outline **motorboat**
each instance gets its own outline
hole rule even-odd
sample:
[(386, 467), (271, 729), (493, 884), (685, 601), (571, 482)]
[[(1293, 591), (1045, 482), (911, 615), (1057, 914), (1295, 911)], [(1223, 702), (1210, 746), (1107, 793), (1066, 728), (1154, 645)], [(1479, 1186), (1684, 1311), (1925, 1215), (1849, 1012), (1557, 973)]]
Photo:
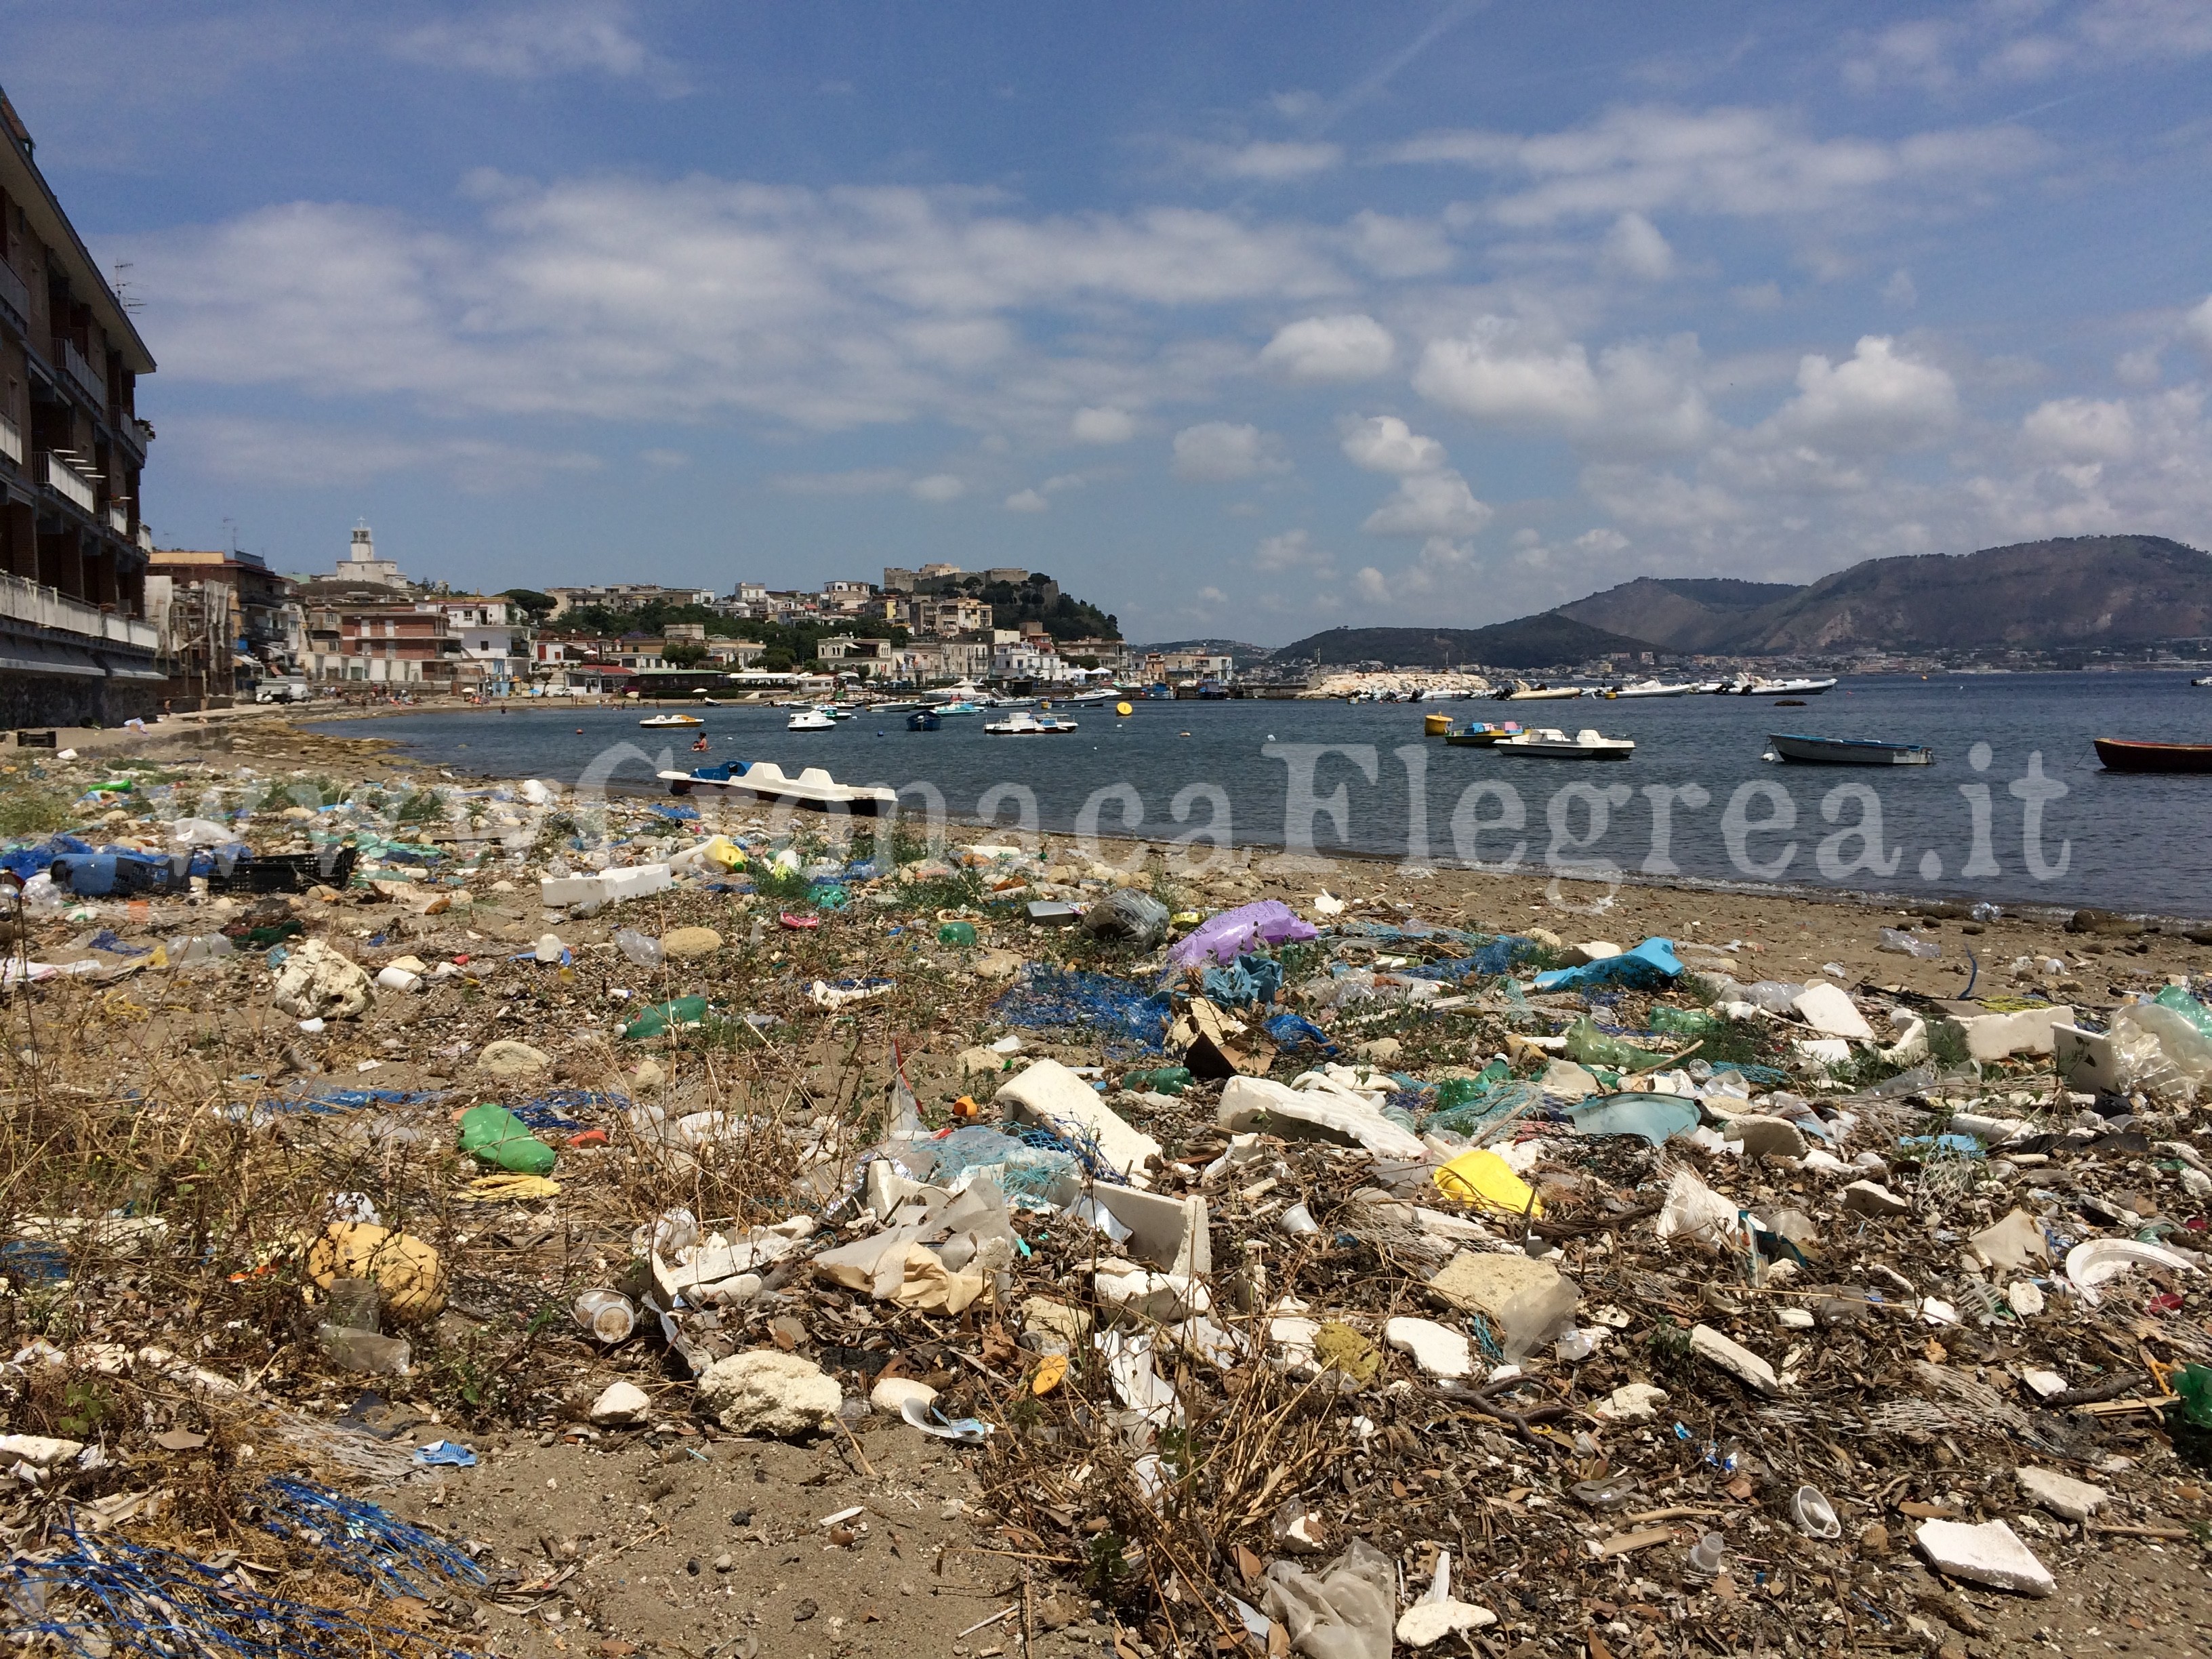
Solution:
[(1507, 738), (1520, 734), (1524, 729), (1518, 721), (1494, 722), (1470, 722), (1460, 727), (1445, 732), (1444, 740), (1449, 745), (1491, 747)]
[(850, 719), (854, 712), (853, 708), (842, 705), (826, 703), (816, 705), (814, 711), (835, 721)]
[(662, 714), (641, 720), (639, 723), (641, 728), (651, 729), (692, 728), (703, 726), (706, 723), (702, 717), (687, 714)]
[(1115, 701), (1120, 694), (1110, 689), (1076, 693), (1059, 700), (1069, 707), (1079, 707), (1107, 704)]
[(1786, 678), (1759, 683), (1756, 688), (1758, 695), (1815, 696), (1834, 688), (1838, 683), (1835, 677)]
[(2140, 773), (2192, 774), (2212, 773), (2212, 744), (2179, 744), (2098, 738), (2093, 742), (2105, 769), (2114, 771)]
[(1692, 687), (1687, 684), (1667, 684), (1654, 678), (1625, 684), (1602, 694), (1606, 696), (1619, 699), (1685, 696), (1691, 694)]
[(1495, 694), (1498, 700), (1522, 701), (1570, 700), (1587, 695), (1583, 688), (1573, 687), (1552, 688), (1540, 684), (1536, 687), (1510, 689)]
[(1073, 733), (1077, 729), (1077, 722), (1048, 714), (1041, 717), (1030, 714), (1026, 709), (1018, 709), (1005, 720), (986, 723), (982, 728), (985, 733), (994, 735), (1054, 735)]
[(1936, 758), (1934, 751), (1926, 746), (1899, 742), (1857, 738), (1831, 738), (1800, 734), (1770, 734), (1771, 757), (1782, 762), (1835, 765), (1929, 765)]
[(785, 803), (816, 810), (848, 811), (857, 816), (874, 817), (896, 811), (896, 793), (887, 787), (841, 785), (823, 768), (808, 768), (791, 778), (772, 762), (728, 763), (685, 772), (668, 770), (657, 774), (674, 795), (683, 795), (703, 789), (748, 794), (764, 801)]
[(980, 706), (972, 702), (963, 699), (937, 705), (934, 712), (942, 717), (968, 716), (979, 714), (981, 711)]
[(1593, 729), (1583, 728), (1571, 737), (1557, 728), (1534, 728), (1498, 741), (1492, 746), (1497, 752), (1537, 757), (1570, 759), (1626, 760), (1632, 757), (1636, 745), (1632, 739), (1607, 738)]
[(915, 732), (933, 732), (941, 728), (941, 717), (936, 711), (927, 709), (917, 709), (907, 714), (906, 729)]
[(793, 712), (787, 724), (787, 731), (805, 732), (835, 730), (836, 722), (830, 715), (818, 709), (806, 708)]

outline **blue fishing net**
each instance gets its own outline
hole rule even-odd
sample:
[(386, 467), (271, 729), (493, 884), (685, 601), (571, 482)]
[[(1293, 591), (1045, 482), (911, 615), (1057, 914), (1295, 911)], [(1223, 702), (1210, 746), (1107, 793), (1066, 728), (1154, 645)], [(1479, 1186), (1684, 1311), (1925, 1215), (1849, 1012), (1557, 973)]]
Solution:
[(1473, 955), (1474, 971), (1486, 977), (1509, 974), (1515, 964), (1536, 951), (1538, 947), (1534, 940), (1522, 936), (1502, 935), (1484, 945)]
[(550, 1091), (519, 1103), (511, 1103), (508, 1109), (531, 1129), (568, 1133), (582, 1126), (574, 1114), (603, 1109), (614, 1111), (627, 1111), (632, 1103), (627, 1095), (581, 1090), (562, 1090)]
[(1110, 975), (1032, 964), (998, 1001), (994, 1015), (1004, 1024), (1025, 1029), (1082, 1028), (1103, 1035), (1109, 1048), (1133, 1048), (1145, 1052), (1160, 1052), (1171, 1017), (1171, 1001), (1166, 994), (1149, 994), (1140, 985)]
[(961, 1127), (930, 1144), (936, 1160), (929, 1179), (933, 1185), (948, 1185), (969, 1170), (989, 1170), (1003, 1194), (1042, 1199), (1080, 1166), (1080, 1159), (1061, 1138), (1047, 1130), (1026, 1129), (1007, 1133), (981, 1125)]

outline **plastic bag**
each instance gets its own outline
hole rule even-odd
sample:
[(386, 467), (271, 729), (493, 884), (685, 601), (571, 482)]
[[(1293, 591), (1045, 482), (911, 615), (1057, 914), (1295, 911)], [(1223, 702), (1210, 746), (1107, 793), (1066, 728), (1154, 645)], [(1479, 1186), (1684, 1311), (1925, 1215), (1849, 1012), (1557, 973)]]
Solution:
[(1193, 966), (1207, 957), (1224, 966), (1260, 945), (1279, 945), (1316, 939), (1318, 932), (1279, 900), (1264, 900), (1217, 915), (1205, 921), (1172, 948), (1170, 960), (1179, 968)]
[(1292, 1650), (1313, 1659), (1390, 1659), (1396, 1577), (1390, 1559), (1363, 1540), (1354, 1539), (1322, 1574), (1310, 1573), (1286, 1559), (1273, 1562), (1267, 1570), (1261, 1609), (1288, 1629)]
[(1903, 955), (1921, 959), (1934, 959), (1941, 956), (1941, 947), (1937, 942), (1900, 929), (1885, 928), (1880, 930), (1877, 951)]
[(1669, 1064), (1670, 1056), (1644, 1051), (1624, 1041), (1604, 1034), (1585, 1016), (1577, 1018), (1565, 1033), (1566, 1055), (1585, 1065), (1600, 1065), (1626, 1072), (1644, 1071)]
[(1681, 1236), (1700, 1243), (1727, 1249), (1741, 1248), (1741, 1230), (1736, 1205), (1705, 1184), (1689, 1170), (1677, 1171), (1669, 1186), (1654, 1230), (1656, 1237), (1662, 1240)]
[(1166, 906), (1151, 896), (1133, 889), (1115, 889), (1085, 911), (1082, 931), (1094, 939), (1129, 942), (1140, 950), (1152, 950), (1165, 937), (1170, 915)]
[(480, 1161), (514, 1173), (543, 1176), (550, 1172), (556, 1162), (555, 1150), (536, 1138), (524, 1122), (504, 1107), (487, 1103), (470, 1109), (461, 1115), (459, 1147)]
[(2123, 1092), (2140, 1091), (2190, 1104), (2212, 1081), (2212, 1041), (2183, 1012), (2159, 1001), (2124, 1005), (2112, 1018), (2109, 1035)]

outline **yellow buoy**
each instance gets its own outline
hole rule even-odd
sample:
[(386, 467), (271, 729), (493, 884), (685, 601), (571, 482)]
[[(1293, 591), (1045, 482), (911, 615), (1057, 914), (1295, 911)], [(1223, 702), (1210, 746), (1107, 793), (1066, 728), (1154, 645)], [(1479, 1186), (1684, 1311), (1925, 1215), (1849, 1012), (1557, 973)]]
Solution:
[(1127, 701), (1118, 702), (1115, 707), (1115, 712), (1118, 716), (1127, 717), (1132, 714), (1133, 711), (1132, 704)]

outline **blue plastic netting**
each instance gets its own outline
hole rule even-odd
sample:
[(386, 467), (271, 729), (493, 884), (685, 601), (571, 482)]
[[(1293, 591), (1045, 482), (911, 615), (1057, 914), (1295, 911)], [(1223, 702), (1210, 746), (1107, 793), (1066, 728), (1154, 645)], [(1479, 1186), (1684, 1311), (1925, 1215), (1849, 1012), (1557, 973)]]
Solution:
[(948, 1185), (969, 1170), (991, 1170), (1002, 1193), (1044, 1199), (1063, 1179), (1077, 1172), (1080, 1161), (1061, 1139), (1048, 1131), (1028, 1130), (1008, 1133), (981, 1125), (961, 1127), (927, 1145), (936, 1158), (929, 1180), (935, 1185)]
[(1000, 999), (994, 1009), (995, 1017), (1006, 1024), (1028, 1029), (1082, 1028), (1100, 1032), (1110, 1046), (1133, 1047), (1146, 1052), (1160, 1052), (1172, 1015), (1169, 995), (1148, 993), (1142, 986), (1109, 975), (1032, 965)]

